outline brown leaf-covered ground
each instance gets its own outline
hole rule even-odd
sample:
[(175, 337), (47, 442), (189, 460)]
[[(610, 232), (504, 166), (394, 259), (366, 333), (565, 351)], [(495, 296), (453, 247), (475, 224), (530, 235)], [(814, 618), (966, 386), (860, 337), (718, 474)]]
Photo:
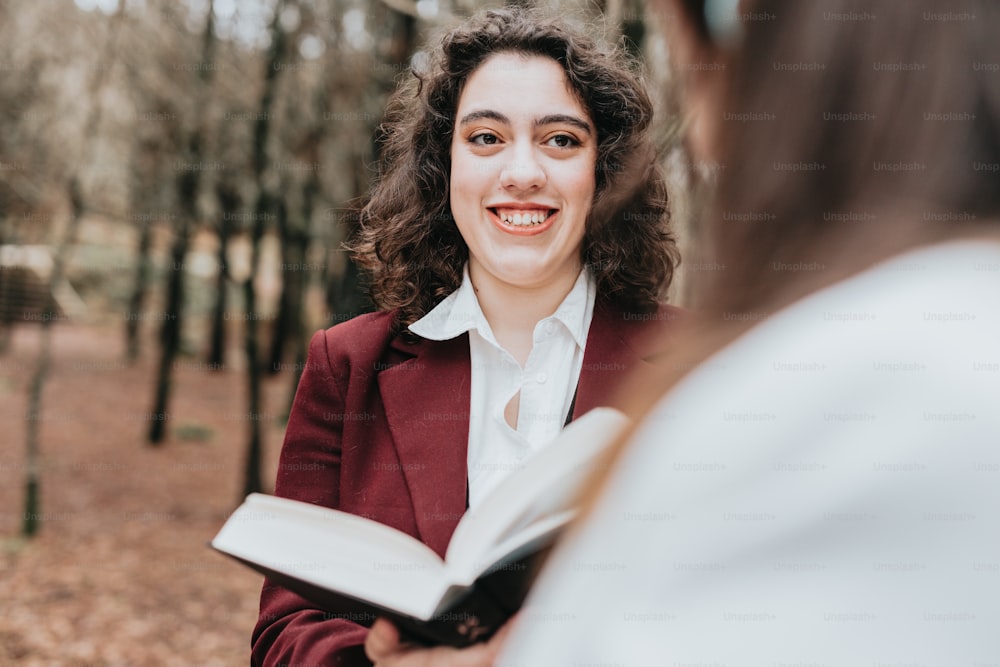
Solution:
[[(167, 441), (157, 449), (144, 442), (152, 400), (157, 345), (148, 341), (140, 362), (125, 365), (122, 326), (60, 323), (53, 327), (53, 362), (40, 413), (27, 415), (27, 387), (36, 362), (39, 326), (24, 324), (17, 326), (0, 365), (0, 665), (93, 667), (132, 666), (232, 666), (248, 664), (249, 635), (255, 619), (260, 577), (210, 550), (206, 545), (241, 496), (248, 419), (244, 374), (237, 359), (222, 372), (209, 372), (196, 358), (178, 359)], [(18, 538), (24, 513), (23, 498), (26, 418), (38, 420), (43, 460), (41, 530), (33, 540)], [(287, 371), (265, 381), (264, 411), (259, 416), (266, 448), (265, 481), (270, 485), (283, 432), (282, 420), (292, 375)]]

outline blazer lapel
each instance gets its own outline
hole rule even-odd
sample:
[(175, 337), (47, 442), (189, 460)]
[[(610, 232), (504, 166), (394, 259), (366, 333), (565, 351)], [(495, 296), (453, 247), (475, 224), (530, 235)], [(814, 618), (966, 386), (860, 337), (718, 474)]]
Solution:
[(439, 554), (443, 555), (456, 525), (466, 510), (467, 470), (471, 368), (467, 335), (446, 341), (422, 341), (406, 346), (398, 337), (392, 344), (393, 349), (402, 354), (402, 362), (390, 364), (378, 374), (378, 382), (386, 417), (410, 495), (419, 537)]

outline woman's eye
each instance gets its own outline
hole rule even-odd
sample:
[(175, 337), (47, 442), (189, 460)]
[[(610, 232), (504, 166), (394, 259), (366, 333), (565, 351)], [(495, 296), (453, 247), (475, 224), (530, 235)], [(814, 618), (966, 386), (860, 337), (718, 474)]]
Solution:
[(499, 138), (495, 135), (491, 133), (481, 133), (470, 138), (470, 142), (477, 145), (494, 145), (499, 143)]
[(550, 138), (547, 143), (556, 147), (563, 148), (567, 148), (578, 145), (580, 142), (570, 135), (564, 134), (558, 134)]

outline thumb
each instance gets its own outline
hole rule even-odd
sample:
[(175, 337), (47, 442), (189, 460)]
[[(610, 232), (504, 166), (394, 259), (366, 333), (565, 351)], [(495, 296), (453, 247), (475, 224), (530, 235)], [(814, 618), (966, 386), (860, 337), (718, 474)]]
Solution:
[(367, 657), (374, 662), (377, 662), (398, 649), (400, 642), (399, 632), (391, 622), (383, 618), (378, 618), (372, 626), (366, 638), (364, 646)]

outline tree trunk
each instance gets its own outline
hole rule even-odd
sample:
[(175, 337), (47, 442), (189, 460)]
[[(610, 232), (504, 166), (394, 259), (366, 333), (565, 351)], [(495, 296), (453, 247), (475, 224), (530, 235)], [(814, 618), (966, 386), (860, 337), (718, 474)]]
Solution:
[(372, 307), (363, 287), (360, 270), (354, 261), (347, 260), (343, 274), (337, 279), (328, 280), (327, 297), (326, 298), (329, 316), (328, 325), (334, 325), (361, 314), (372, 311)]
[[(284, 418), (287, 420), (305, 361), (307, 344), (303, 308), (303, 301), (310, 286), (311, 266), (309, 271), (299, 272), (295, 306), (289, 337), (293, 345), (294, 361), (293, 366), (293, 377)], [(316, 199), (320, 191), (320, 185), (315, 171), (307, 182), (303, 190), (302, 224), (293, 238), (296, 245), (296, 257), (305, 265), (312, 233), (312, 219)]]
[(254, 212), (251, 239), (251, 273), (244, 283), (246, 315), (245, 325), (245, 347), (247, 356), (249, 424), (249, 435), (245, 459), (244, 495), (262, 490), (262, 441), (260, 429), (261, 411), (260, 384), (261, 374), (257, 322), (258, 318), (254, 277), (259, 266), (261, 239), (265, 231), (265, 223), (274, 208), (264, 176), (267, 169), (267, 142), (269, 137), (271, 112), (277, 88), (277, 75), (285, 49), (285, 36), (280, 23), (280, 18), (285, 3), (279, 0), (274, 10), (274, 16), (271, 26), (271, 43), (266, 61), (264, 83), (259, 108), (254, 127), (253, 164), (258, 193)]
[[(185, 260), (189, 243), (189, 211), (184, 212), (176, 230), (171, 252), (171, 265), (168, 272), (167, 295), (160, 335), (161, 352), (157, 378), (156, 391), (153, 408), (149, 416), (150, 422), (148, 441), (154, 445), (159, 445), (164, 439), (169, 415), (168, 408), (172, 385), (172, 366), (180, 346), (182, 320)], [(191, 187), (189, 183), (179, 187), (183, 191)], [(181, 180), (189, 180), (186, 173)]]
[[(297, 356), (303, 345), (303, 300), (310, 283), (311, 268), (307, 261), (307, 253), (311, 236), (308, 227), (312, 212), (313, 188), (319, 186), (310, 180), (304, 189), (304, 201), (301, 218), (296, 224), (285, 218), (282, 233), (282, 291), (278, 318), (275, 324), (275, 333), (272, 342), (270, 373), (275, 374), (282, 369), (284, 360), (290, 355)], [(280, 213), (278, 219), (281, 225), (282, 218)]]
[(280, 240), (281, 264), (281, 289), (276, 317), (273, 323), (270, 354), (270, 362), (266, 367), (268, 374), (273, 375), (279, 371), (283, 362), (286, 344), (292, 328), (300, 289), (300, 279), (304, 257), (298, 251), (296, 236), (289, 221), (287, 206), (284, 201), (277, 201), (277, 223)]
[[(248, 441), (245, 459), (245, 467), (243, 496), (263, 490), (261, 469), (262, 465), (262, 442), (260, 424), (262, 416), (260, 391), (261, 369), (259, 361), (256, 293), (254, 282), (254, 270), (244, 282), (244, 293), (246, 313), (245, 324), (245, 346), (248, 387)], [(260, 251), (260, 242), (264, 232), (266, 215), (270, 206), (269, 196), (262, 191), (257, 198), (251, 241), (252, 253), (251, 265), (255, 270), (259, 263)]]
[(177, 191), (181, 209), (171, 254), (172, 262), (168, 279), (166, 304), (161, 332), (161, 354), (153, 409), (150, 414), (150, 426), (148, 441), (154, 446), (160, 444), (165, 436), (167, 423), (169, 419), (169, 403), (172, 385), (172, 366), (180, 347), (184, 304), (184, 275), (185, 261), (193, 225), (197, 218), (197, 201), (200, 182), (200, 172), (196, 167), (202, 161), (204, 126), (200, 121), (207, 98), (215, 45), (213, 15), (214, 3), (210, 2), (206, 25), (203, 35), (202, 61), (207, 66), (199, 70), (200, 86), (196, 117), (199, 121), (188, 140), (187, 151), (188, 161), (195, 168), (184, 168), (177, 178)]
[[(41, 515), (41, 482), (40, 477), (41, 459), (39, 437), (42, 399), (51, 361), (51, 327), (57, 308), (54, 295), (56, 289), (63, 281), (67, 254), (75, 239), (84, 208), (83, 196), (77, 175), (72, 175), (67, 184), (68, 196), (71, 206), (71, 216), (54, 255), (46, 298), (46, 307), (41, 321), (40, 343), (37, 364), (29, 386), (29, 392), (27, 414), (24, 492), (24, 509), (22, 525), (22, 536), (29, 537), (36, 535), (40, 527)], [(116, 45), (118, 30), (124, 16), (124, 0), (120, 0), (110, 38), (107, 42), (90, 89), (92, 104), (83, 131), (84, 140), (81, 163), (85, 163), (90, 157), (90, 148), (101, 119), (100, 93), (103, 88), (106, 70), (103, 65), (112, 57)]]
[[(11, 336), (14, 321), (13, 312), (13, 304), (10, 303), (11, 269), (0, 266), (0, 355), (4, 354), (7, 350)], [(6, 219), (0, 222), (0, 248), (8, 241), (6, 234)], [(0, 211), (0, 219), (5, 215)]]
[(234, 189), (221, 185), (217, 189), (217, 197), (220, 203), (221, 213), (218, 229), (218, 240), (219, 244), (217, 257), (218, 269), (216, 288), (216, 299), (213, 315), (213, 321), (210, 338), (210, 346), (207, 360), (210, 370), (223, 370), (225, 360), (225, 316), (227, 305), (227, 293), (230, 276), (227, 261), (228, 243), (233, 227), (233, 217), (239, 206), (239, 198)]
[(22, 527), (22, 536), (33, 537), (40, 528), (41, 509), (40, 502), (40, 462), (39, 427), (42, 417), (41, 407), (44, 388), (51, 362), (51, 327), (58, 310), (54, 297), (55, 289), (63, 280), (67, 252), (74, 242), (83, 210), (83, 202), (78, 181), (73, 177), (68, 186), (72, 213), (63, 237), (58, 244), (55, 253), (46, 296), (46, 304), (41, 322), (40, 343), (37, 364), (29, 386), (29, 398), (26, 416), (27, 424), (24, 511)]
[(144, 218), (141, 222), (139, 242), (137, 252), (137, 263), (133, 290), (130, 297), (126, 319), (126, 337), (127, 359), (130, 363), (138, 359), (140, 343), (140, 325), (142, 310), (148, 285), (150, 280), (151, 266), (150, 252), (152, 243), (152, 221)]

